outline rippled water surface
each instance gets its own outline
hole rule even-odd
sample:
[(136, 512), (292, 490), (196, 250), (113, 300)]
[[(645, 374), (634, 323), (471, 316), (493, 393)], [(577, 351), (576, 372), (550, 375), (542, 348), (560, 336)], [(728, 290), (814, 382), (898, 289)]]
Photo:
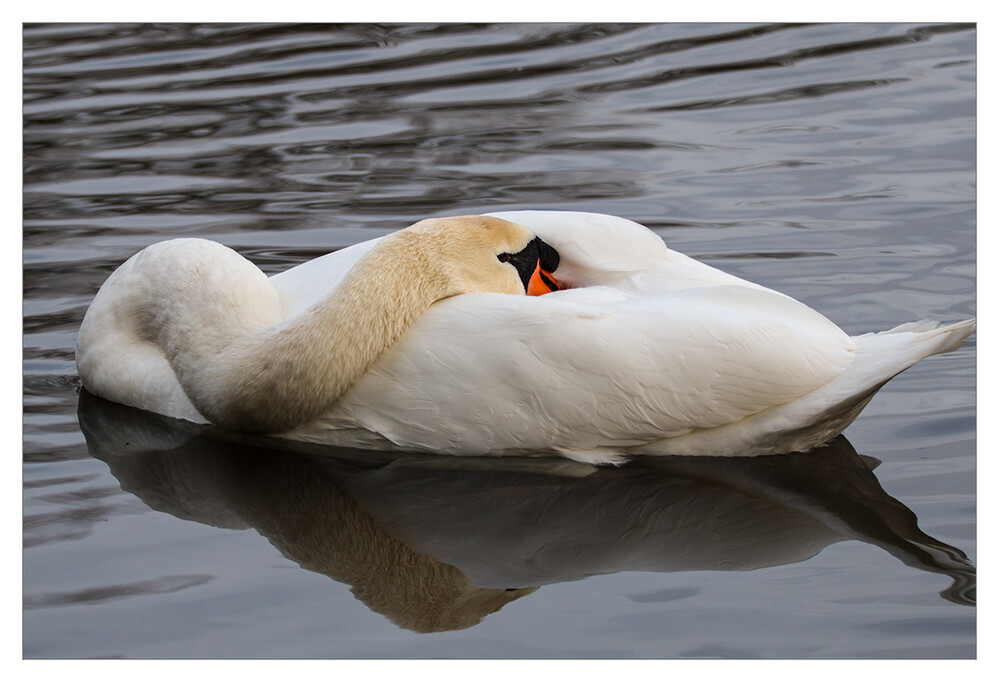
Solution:
[(182, 235), (215, 238), (272, 273), (429, 216), (524, 208), (573, 209), (622, 215), (651, 227), (678, 251), (803, 300), (854, 334), (917, 319), (956, 320), (975, 315), (975, 27), (967, 25), (87, 25), (27, 25), (24, 30), (24, 582), (23, 653), (28, 658), (96, 657), (619, 658), (726, 657), (974, 657), (976, 653), (975, 338), (953, 354), (928, 359), (888, 384), (840, 441), (811, 454), (739, 460), (668, 458), (591, 472), (542, 460), (489, 462), (343, 452), (277, 452), (222, 443), (80, 393), (73, 351), (80, 319), (101, 283), (128, 256), (153, 241)]

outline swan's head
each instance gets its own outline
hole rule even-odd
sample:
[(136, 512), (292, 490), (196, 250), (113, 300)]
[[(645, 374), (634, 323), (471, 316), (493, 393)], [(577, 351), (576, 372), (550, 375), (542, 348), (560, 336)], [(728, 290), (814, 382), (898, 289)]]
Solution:
[(482, 216), (458, 216), (423, 220), (400, 233), (409, 233), (414, 237), (413, 246), (424, 258), (436, 261), (438, 271), (447, 277), (449, 294), (481, 292), (539, 295), (565, 288), (553, 275), (559, 264), (559, 253), (524, 226), (498, 218)]

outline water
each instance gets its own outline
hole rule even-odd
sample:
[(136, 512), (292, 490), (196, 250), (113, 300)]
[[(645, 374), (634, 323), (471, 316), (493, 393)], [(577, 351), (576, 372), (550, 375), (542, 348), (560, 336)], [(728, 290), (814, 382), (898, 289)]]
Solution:
[(582, 476), (577, 468), (511, 460), (487, 463), (342, 452), (274, 452), (224, 444), (80, 393), (73, 352), (78, 325), (97, 288), (119, 263), (150, 242), (182, 235), (212, 238), (232, 246), (271, 273), (433, 215), (527, 208), (573, 209), (622, 215), (652, 227), (675, 249), (805, 301), (854, 334), (920, 319), (956, 320), (975, 315), (975, 136), (976, 30), (970, 25), (101, 25), (24, 27), (24, 282), (23, 653), (25, 657), (510, 658), (967, 658), (976, 656), (975, 338), (952, 355), (930, 358), (888, 384), (838, 442), (819, 453), (748, 460), (652, 460)]

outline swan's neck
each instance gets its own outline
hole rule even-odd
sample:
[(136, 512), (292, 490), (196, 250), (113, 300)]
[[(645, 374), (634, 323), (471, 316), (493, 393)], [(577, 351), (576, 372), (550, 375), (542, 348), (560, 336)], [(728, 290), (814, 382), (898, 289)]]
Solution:
[(407, 239), (394, 235), (358, 262), (337, 288), (321, 301), (294, 319), (267, 324), (247, 319), (248, 315), (232, 315), (221, 309), (211, 321), (200, 311), (196, 320), (186, 324), (165, 324), (159, 328), (187, 338), (173, 338), (164, 343), (178, 378), (197, 409), (212, 422), (227, 429), (251, 432), (279, 432), (293, 428), (325, 412), (434, 302), (451, 294), (447, 274)]

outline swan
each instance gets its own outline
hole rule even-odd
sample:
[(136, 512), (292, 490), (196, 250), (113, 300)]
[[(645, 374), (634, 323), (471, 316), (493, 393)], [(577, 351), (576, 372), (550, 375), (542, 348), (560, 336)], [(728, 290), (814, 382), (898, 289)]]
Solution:
[(758, 455), (810, 450), (831, 441), (849, 425), (885, 382), (925, 357), (957, 349), (975, 329), (975, 319), (944, 325), (926, 320), (852, 338), (815, 310), (781, 293), (727, 274), (672, 250), (653, 231), (622, 217), (569, 211), (507, 211), (483, 215), (429, 219), (395, 233), (337, 251), (269, 277), (229, 248), (206, 240), (182, 239), (153, 244), (128, 260), (104, 283), (84, 317), (77, 344), (77, 364), (83, 387), (99, 397), (182, 420), (303, 443), (432, 452), (455, 455), (555, 454), (589, 464), (619, 463), (631, 455)]

